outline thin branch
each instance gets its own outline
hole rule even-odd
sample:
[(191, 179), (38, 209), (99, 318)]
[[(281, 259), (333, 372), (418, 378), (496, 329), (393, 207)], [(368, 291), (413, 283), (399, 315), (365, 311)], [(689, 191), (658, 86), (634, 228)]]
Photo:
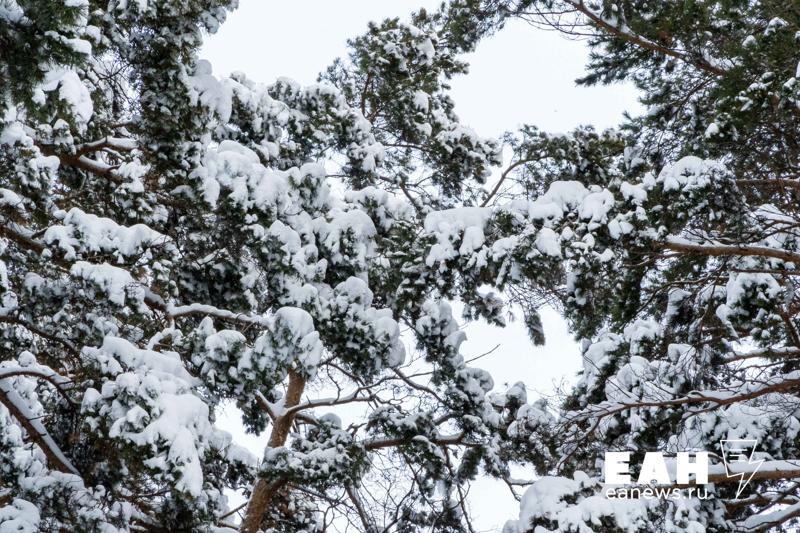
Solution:
[(617, 26), (606, 20), (586, 6), (582, 0), (567, 0), (578, 11), (584, 15), (593, 23), (598, 27), (616, 37), (620, 38), (645, 49), (678, 59), (692, 65), (701, 70), (714, 75), (719, 76), (725, 75), (727, 71), (711, 64), (702, 59), (693, 57), (688, 54), (663, 46), (655, 42), (638, 35), (629, 32), (622, 28)]
[(480, 205), (480, 207), (486, 207), (491, 199), (496, 195), (507, 176), (511, 173), (510, 172), (521, 165), (534, 161), (538, 160), (538, 157), (533, 159), (522, 159), (517, 161), (509, 166), (501, 175), (498, 181), (488, 195)]
[(47, 431), (41, 421), (33, 415), (23, 400), (7, 381), (0, 379), (0, 401), (25, 430), (28, 436), (42, 451), (51, 467), (59, 471), (79, 476), (78, 472), (61, 450)]
[(366, 533), (374, 533), (377, 529), (372, 522), (363, 505), (355, 489), (352, 485), (348, 484), (345, 487), (346, 493), (356, 509)]

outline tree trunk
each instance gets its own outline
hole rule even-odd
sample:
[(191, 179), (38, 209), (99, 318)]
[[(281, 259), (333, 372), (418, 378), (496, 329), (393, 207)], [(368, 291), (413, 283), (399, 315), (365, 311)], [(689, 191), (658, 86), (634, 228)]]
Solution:
[[(257, 533), (263, 516), (277, 491), (286, 483), (280, 479), (270, 482), (260, 477), (255, 482), (246, 513), (240, 528), (241, 533)], [(276, 448), (284, 445), (288, 436), (294, 417), (294, 413), (280, 415), (276, 417), (268, 443), (268, 448)], [(285, 410), (298, 405), (306, 383), (305, 378), (292, 371), (289, 376), (289, 384), (285, 398), (284, 405)]]

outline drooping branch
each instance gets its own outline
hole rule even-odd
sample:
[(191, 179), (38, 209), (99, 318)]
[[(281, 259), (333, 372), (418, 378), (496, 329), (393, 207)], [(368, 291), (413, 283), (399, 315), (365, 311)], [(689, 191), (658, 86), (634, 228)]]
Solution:
[(77, 405), (67, 392), (72, 386), (72, 381), (60, 375), (51, 369), (43, 366), (35, 367), (23, 367), (16, 366), (10, 367), (0, 368), (0, 380), (18, 376), (25, 376), (43, 380), (49, 382), (68, 403), (73, 406)]
[(8, 381), (0, 378), (0, 401), (25, 430), (28, 436), (43, 452), (50, 466), (55, 469), (62, 472), (77, 475), (81, 475), (64, 454), (47, 431), (39, 418), (35, 417), (18, 393), (13, 389)]

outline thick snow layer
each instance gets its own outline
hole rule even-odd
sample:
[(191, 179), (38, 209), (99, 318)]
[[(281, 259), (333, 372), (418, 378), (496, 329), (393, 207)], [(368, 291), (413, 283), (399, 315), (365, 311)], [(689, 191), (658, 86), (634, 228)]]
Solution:
[(560, 219), (565, 212), (578, 207), (584, 199), (590, 193), (582, 183), (575, 181), (557, 181), (552, 183), (546, 193), (535, 199), (529, 206), (529, 216), (534, 219)]
[[(460, 254), (463, 255), (468, 254), (480, 248), (485, 243), (484, 228), (492, 213), (492, 208), (464, 207), (429, 213), (426, 217), (424, 224), (425, 231), (436, 236), (438, 242), (432, 246), (426, 258), (426, 263), (430, 266), (453, 258)], [(458, 251), (454, 248), (454, 244), (463, 234), (463, 240)]]
[[(577, 472), (573, 479), (562, 477), (545, 476), (537, 480), (526, 490), (521, 499), (519, 519), (507, 522), (502, 533), (524, 533), (529, 530), (529, 525), (534, 518), (552, 521), (559, 525), (559, 531), (572, 531), (589, 532), (604, 519), (610, 519), (620, 529), (626, 531), (634, 531), (646, 523), (648, 507), (657, 505), (658, 500), (632, 499), (609, 499), (599, 494), (581, 498), (581, 492), (587, 485), (591, 485), (589, 478), (581, 472)], [(535, 531), (543, 533), (550, 530), (538, 526)]]
[(413, 101), (414, 107), (420, 111), (427, 113), (429, 109), (429, 95), (423, 91), (418, 90), (414, 93), (413, 97)]
[(100, 348), (88, 348), (84, 349), (87, 355), (93, 357), (110, 372), (115, 373), (123, 371), (123, 366), (133, 369), (141, 369), (161, 375), (172, 376), (189, 385), (200, 383), (189, 373), (178, 355), (174, 353), (166, 353), (140, 349), (125, 339), (106, 335)]
[(75, 71), (65, 68), (54, 68), (47, 71), (40, 90), (46, 93), (57, 91), (58, 98), (67, 104), (71, 109), (74, 116), (79, 124), (84, 125), (91, 119), (94, 111), (93, 105), (89, 91)]
[(55, 244), (64, 252), (66, 259), (74, 259), (78, 253), (93, 252), (116, 252), (126, 257), (140, 253), (143, 248), (155, 244), (165, 243), (167, 238), (144, 224), (138, 224), (128, 227), (120, 225), (110, 219), (83, 212), (78, 208), (73, 208), (68, 212), (59, 212), (56, 216), (62, 220), (62, 225), (52, 226), (46, 230), (43, 240), (49, 244)]
[(231, 446), (231, 436), (213, 427), (208, 404), (192, 390), (200, 382), (188, 372), (178, 355), (139, 349), (124, 339), (108, 336), (99, 349), (84, 349), (86, 356), (96, 359), (105, 373), (113, 378), (104, 382), (100, 391), (90, 388), (84, 395), (81, 409), (91, 417), (105, 417), (109, 424), (109, 437), (127, 441), (140, 447), (148, 466), (176, 478), (176, 488), (193, 496), (200, 496), (204, 488), (204, 480), (201, 457), (212, 448), (222, 451), (232, 459), (253, 465), (254, 459), (238, 447)]
[(205, 439), (213, 431), (209, 419), (208, 406), (199, 398), (193, 394), (180, 394), (162, 393), (157, 398), (155, 410), (157, 417), (139, 432), (127, 432), (126, 437), (140, 446), (162, 442), (170, 443), (166, 459), (179, 467), (181, 475), (178, 485), (179, 490), (184, 490), (195, 496), (200, 495), (203, 484), (203, 476), (196, 439)]
[(190, 77), (190, 82), (193, 88), (196, 92), (191, 95), (193, 105), (199, 103), (215, 111), (222, 122), (226, 122), (230, 120), (232, 109), (232, 105), (233, 89), (231, 85), (219, 80), (213, 76), (211, 63), (205, 60), (198, 61), (194, 75)]
[(0, 506), (0, 532), (7, 533), (36, 533), (40, 531), (39, 526), (40, 518), (39, 511), (36, 505), (23, 499), (15, 498), (10, 505)]
[(193, 172), (192, 177), (202, 182), (203, 198), (211, 207), (215, 207), (222, 193), (234, 204), (244, 209), (256, 207), (266, 212), (271, 212), (284, 204), (288, 188), (288, 180), (286, 173), (269, 170), (261, 165), (258, 155), (252, 150), (236, 142), (225, 140), (216, 147), (209, 148), (204, 158), (203, 166)]
[(97, 285), (107, 294), (108, 300), (115, 304), (120, 306), (125, 305), (126, 295), (128, 289), (137, 291), (138, 301), (144, 300), (144, 288), (136, 284), (128, 270), (110, 265), (108, 263), (98, 264), (93, 264), (82, 261), (75, 262), (70, 270), (71, 275), (91, 282)]
[(721, 163), (711, 160), (707, 160), (694, 156), (685, 156), (672, 165), (664, 167), (657, 177), (657, 182), (661, 183), (664, 191), (677, 190), (690, 190), (707, 186), (715, 176), (722, 175), (725, 171), (724, 167)]
[(561, 249), (559, 241), (559, 236), (551, 228), (542, 228), (537, 234), (535, 245), (539, 251), (546, 255), (556, 257), (561, 257)]

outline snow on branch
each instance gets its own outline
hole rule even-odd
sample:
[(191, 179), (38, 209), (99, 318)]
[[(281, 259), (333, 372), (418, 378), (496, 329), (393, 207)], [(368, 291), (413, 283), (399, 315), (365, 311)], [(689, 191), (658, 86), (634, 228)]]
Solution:
[(44, 453), (52, 467), (62, 472), (80, 476), (79, 473), (52, 438), (39, 418), (35, 416), (19, 394), (6, 379), (0, 379), (0, 401), (27, 432), (28, 436)]
[(750, 256), (774, 258), (793, 263), (800, 264), (800, 253), (793, 252), (789, 250), (773, 248), (763, 246), (743, 244), (739, 245), (709, 244), (695, 243), (688, 240), (675, 237), (669, 237), (665, 243), (665, 247), (670, 250), (685, 253), (694, 253), (709, 256)]

